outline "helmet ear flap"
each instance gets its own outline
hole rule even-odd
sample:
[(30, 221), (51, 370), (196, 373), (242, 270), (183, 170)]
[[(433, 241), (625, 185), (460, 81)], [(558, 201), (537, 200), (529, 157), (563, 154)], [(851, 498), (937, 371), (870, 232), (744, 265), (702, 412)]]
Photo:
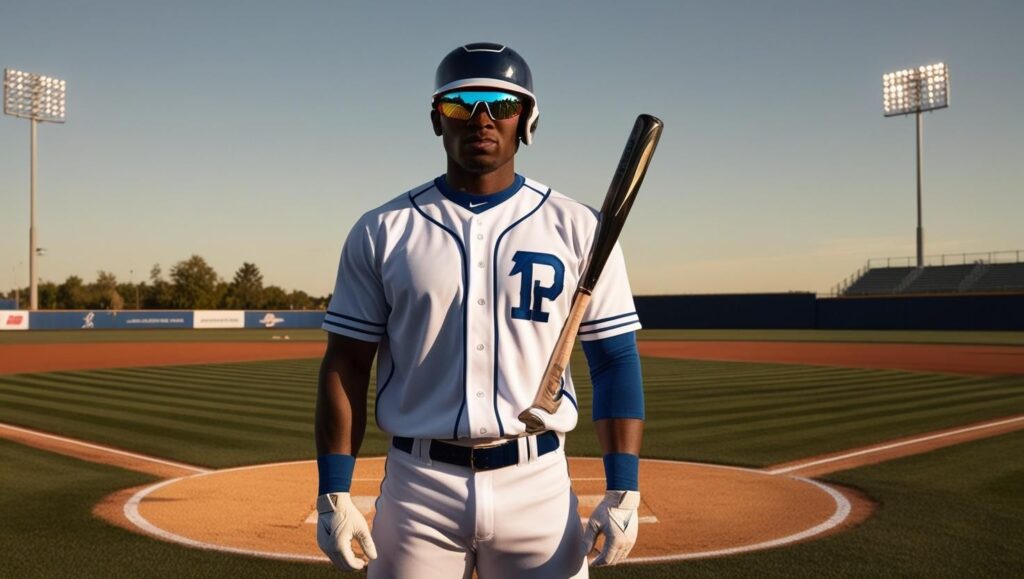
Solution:
[(519, 136), (523, 143), (527, 145), (532, 145), (534, 134), (539, 123), (539, 111), (535, 102), (530, 105), (529, 111), (524, 111), (519, 124)]
[(440, 115), (437, 110), (432, 109), (430, 115), (432, 125), (435, 136), (442, 136), (442, 128), (440, 119)]

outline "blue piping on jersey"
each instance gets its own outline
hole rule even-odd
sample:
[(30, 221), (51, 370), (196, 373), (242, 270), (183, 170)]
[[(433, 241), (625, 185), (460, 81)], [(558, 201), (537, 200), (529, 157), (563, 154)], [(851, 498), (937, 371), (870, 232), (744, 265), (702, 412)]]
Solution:
[(323, 323), (331, 325), (337, 327), (355, 331), (361, 333), (368, 335), (375, 336), (383, 336), (385, 331), (379, 331), (381, 332), (367, 330), (360, 328), (339, 323), (324, 319)]
[(391, 382), (392, 377), (394, 376), (396, 365), (393, 357), (391, 357), (391, 369), (383, 385), (382, 385), (377, 393), (375, 400), (375, 421), (379, 427), (380, 426), (379, 413), (381, 398), (385, 390)]
[(415, 202), (415, 197), (432, 187), (426, 187), (414, 196), (411, 192), (409, 197), (412, 207), (430, 222), (436, 225), (449, 234), (455, 242), (461, 256), (463, 283), (463, 298), (461, 303), (463, 322), (463, 343), (462, 347), (463, 369), (462, 399), (453, 430), (453, 439), (458, 438), (458, 430), (461, 419), (461, 414), (467, 403), (468, 365), (466, 354), (468, 335), (468, 311), (466, 307), (466, 301), (469, 295), (468, 267), (465, 249), (461, 240), (456, 233), (424, 212)]
[(341, 314), (333, 312), (329, 310), (326, 313), (333, 316), (346, 319), (367, 325), (384, 327), (387, 325), (384, 323), (379, 323), (367, 321), (356, 317)]
[(495, 243), (492, 264), (493, 290), (494, 341), (494, 366), (493, 391), (494, 413), (499, 425), (499, 434), (504, 437), (504, 428), (498, 410), (498, 387), (499, 383), (498, 360), (499, 351), (498, 290), (499, 285), (497, 280), (498, 270), (498, 252), (501, 241), (505, 235), (520, 223), (531, 216), (542, 207), (549, 197), (551, 192), (549, 187), (547, 193), (543, 194), (539, 204), (528, 213), (505, 229), (498, 237)]
[(584, 326), (596, 324), (601, 323), (628, 316), (636, 315), (636, 311), (610, 317), (591, 321), (581, 323), (580, 326)]
[(635, 320), (629, 322), (609, 327), (592, 330), (585, 332), (579, 332), (578, 335), (582, 335), (593, 334), (602, 332), (639, 323), (639, 320)]
[[(543, 196), (547, 195), (547, 193), (542, 192), (539, 190), (533, 187), (524, 181), (524, 186), (530, 189)], [(550, 187), (547, 192), (550, 193)]]
[(411, 189), (409, 193), (410, 200), (413, 200), (420, 195), (428, 191), (435, 186), (432, 181), (417, 192), (413, 193)]
[[(572, 404), (574, 408), (578, 410), (578, 406), (576, 401), (572, 395), (566, 390), (562, 387), (560, 391), (559, 395), (567, 398)], [(564, 379), (563, 382), (564, 385)]]

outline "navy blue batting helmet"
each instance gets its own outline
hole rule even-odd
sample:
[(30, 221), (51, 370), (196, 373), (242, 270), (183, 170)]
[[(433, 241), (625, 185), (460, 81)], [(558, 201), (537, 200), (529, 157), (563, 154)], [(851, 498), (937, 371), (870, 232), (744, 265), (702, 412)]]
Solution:
[(521, 125), (520, 137), (525, 144), (530, 145), (539, 120), (539, 108), (533, 90), (532, 74), (525, 60), (517, 52), (506, 46), (493, 43), (471, 43), (453, 50), (442, 60), (437, 69), (435, 77), (435, 88), (432, 98), (435, 102), (439, 95), (456, 89), (473, 87), (490, 88), (509, 91), (526, 97), (528, 101), (527, 118)]

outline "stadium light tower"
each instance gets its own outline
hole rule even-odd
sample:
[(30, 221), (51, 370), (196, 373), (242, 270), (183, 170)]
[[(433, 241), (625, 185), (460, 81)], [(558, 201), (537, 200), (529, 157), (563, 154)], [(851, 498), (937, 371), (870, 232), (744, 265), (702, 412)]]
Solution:
[(907, 69), (883, 75), (883, 96), (884, 116), (888, 117), (915, 114), (916, 118), (917, 169), (917, 267), (923, 267), (922, 185), (922, 113), (948, 107), (949, 89), (949, 74), (947, 65), (941, 62), (912, 69)]
[(38, 281), (36, 263), (37, 255), (36, 200), (36, 177), (37, 123), (42, 122), (52, 122), (61, 123), (65, 122), (66, 100), (66, 81), (55, 78), (11, 69), (5, 69), (4, 82), (4, 112), (9, 115), (30, 120), (30, 239), (29, 258), (30, 292), (30, 310), (38, 310)]

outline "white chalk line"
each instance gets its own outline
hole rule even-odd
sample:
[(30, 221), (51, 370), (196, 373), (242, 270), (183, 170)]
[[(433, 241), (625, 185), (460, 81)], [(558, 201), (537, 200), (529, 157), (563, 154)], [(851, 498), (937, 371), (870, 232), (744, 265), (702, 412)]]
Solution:
[(974, 431), (992, 428), (1024, 420), (1024, 416), (1019, 416), (1014, 418), (992, 422), (982, 424), (941, 433), (873, 447), (836, 456), (793, 465), (788, 467), (769, 470), (764, 472), (775, 475), (788, 473), (806, 468), (843, 460), (854, 457), (866, 455), (904, 446), (911, 445)]
[[(147, 533), (165, 540), (201, 549), (281, 560), (316, 562), (326, 562), (328, 557), (321, 555), (304, 555), (230, 547), (196, 540), (167, 531), (148, 521), (139, 511), (139, 506), (145, 497), (153, 492), (176, 482), (226, 472), (261, 469), (275, 466), (304, 463), (311, 463), (315, 461), (289, 461), (283, 462), (239, 467), (217, 471), (210, 471), (160, 482), (138, 491), (126, 502), (123, 510), (127, 519)], [(835, 528), (848, 517), (852, 509), (848, 500), (838, 491), (822, 483), (805, 478), (786, 476), (792, 479), (814, 486), (830, 495), (837, 507), (828, 520), (809, 529), (773, 540), (720, 550), (684, 553), (663, 556), (628, 558), (623, 563), (644, 563), (667, 562), (728, 555), (770, 548), (801, 541)], [(741, 471), (763, 476), (776, 476), (761, 470), (730, 466), (658, 459), (641, 459), (645, 461), (669, 464), (686, 464), (706, 468)], [(359, 460), (382, 460), (386, 457), (367, 457)], [(574, 461), (589, 459), (573, 457)], [(644, 522), (656, 522), (656, 518)], [(592, 458), (588, 460), (602, 460), (599, 458)]]
[(88, 448), (110, 454), (130, 457), (139, 460), (173, 467), (198, 473), (213, 472), (208, 469), (140, 454), (86, 442), (80, 440), (49, 434), (34, 430), (18, 427), (4, 423), (0, 423), (0, 428), (11, 430), (36, 437), (58, 441), (64, 443)]
[[(128, 520), (147, 533), (167, 541), (205, 550), (247, 555), (280, 560), (315, 562), (330, 562), (326, 555), (304, 555), (230, 547), (196, 540), (164, 530), (147, 520), (139, 511), (139, 506), (144, 498), (153, 492), (171, 484), (185, 480), (203, 477), (221, 473), (263, 469), (273, 467), (300, 464), (314, 465), (316, 461), (298, 460), (237, 467), (215, 471), (210, 471), (163, 481), (140, 490), (133, 495), (124, 505), (123, 512)], [(383, 460), (385, 457), (360, 457), (360, 463), (372, 460)]]
[(847, 498), (838, 491), (817, 481), (800, 477), (790, 477), (790, 478), (814, 485), (830, 495), (836, 503), (836, 509), (830, 518), (822, 523), (804, 531), (773, 540), (724, 549), (664, 556), (628, 558), (623, 563), (649, 563), (668, 562), (692, 559), (707, 558), (731, 555), (777, 547), (801, 541), (826, 532), (840, 525), (851, 514), (852, 508)]

